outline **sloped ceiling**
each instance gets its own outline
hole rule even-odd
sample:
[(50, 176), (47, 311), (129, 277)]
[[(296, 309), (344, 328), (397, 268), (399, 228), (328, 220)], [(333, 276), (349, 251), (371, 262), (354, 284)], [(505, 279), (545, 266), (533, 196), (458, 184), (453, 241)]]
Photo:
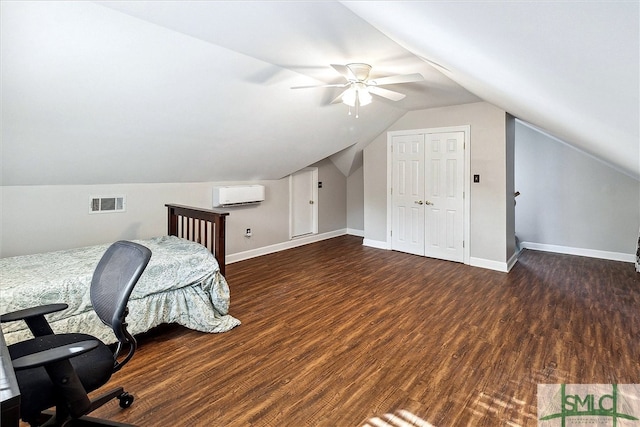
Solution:
[[(398, 2), (117, 2), (1, 2), (2, 106), (2, 185), (34, 185), (217, 181), (277, 179), (329, 156), (346, 176), (361, 165), (361, 149), (407, 111), (486, 100), (634, 176), (639, 177), (638, 125), (638, 3), (568, 3)], [(291, 90), (291, 86), (343, 82), (329, 63), (370, 62), (373, 77), (420, 72), (426, 81), (389, 87), (407, 94), (405, 100), (393, 102), (377, 98), (355, 118), (343, 104), (331, 104), (340, 89)]]
[(640, 170), (640, 1), (500, 1), (454, 2), (343, 2), (346, 6), (398, 43), (415, 54), (439, 63), (445, 74), (470, 91), (526, 122), (638, 179)]

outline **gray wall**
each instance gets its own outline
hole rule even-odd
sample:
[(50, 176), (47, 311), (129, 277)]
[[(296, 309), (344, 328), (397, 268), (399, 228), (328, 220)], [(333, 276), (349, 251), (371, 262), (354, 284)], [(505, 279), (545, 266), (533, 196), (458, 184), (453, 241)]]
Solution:
[(312, 166), (318, 167), (318, 180), (324, 184), (318, 191), (319, 205), (319, 233), (327, 233), (335, 230), (346, 229), (347, 225), (347, 179), (337, 167), (330, 160), (326, 159)]
[(506, 216), (506, 235), (514, 238), (507, 238), (507, 248), (506, 246), (507, 259), (517, 254), (518, 250), (515, 235), (515, 156), (515, 131), (516, 121), (515, 117), (507, 114), (506, 125), (506, 190), (507, 202), (505, 207), (507, 211)]
[(363, 167), (360, 167), (351, 174), (347, 179), (347, 228), (349, 233), (364, 236), (364, 186)]
[[(212, 188), (216, 185), (244, 184), (249, 182), (209, 182), (204, 183), (146, 184), (88, 185), (32, 186), (1, 186), (2, 193), (1, 202), (2, 218), (1, 257), (42, 252), (110, 242), (119, 239), (142, 239), (166, 234), (166, 202), (203, 207), (212, 207)], [(226, 209), (230, 212), (227, 222), (227, 254), (231, 255), (289, 241), (289, 179), (250, 182), (265, 185), (266, 200), (258, 205)], [(346, 178), (331, 161), (325, 160), (314, 165), (318, 170), (319, 180), (323, 182), (323, 188), (319, 190), (319, 234), (346, 230)], [(107, 214), (88, 214), (89, 196), (114, 195), (126, 194), (127, 206), (126, 212)], [(252, 238), (244, 237), (245, 228), (252, 228)]]
[[(497, 269), (506, 269), (509, 261), (515, 254), (515, 237), (508, 224), (507, 215), (513, 215), (513, 191), (507, 194), (513, 186), (512, 177), (507, 176), (508, 171), (507, 164), (513, 161), (506, 158), (512, 153), (507, 150), (506, 131), (507, 115), (504, 111), (486, 102), (468, 104), (408, 112), (386, 131), (432, 128), (471, 125), (470, 144), (467, 148), (471, 164), (471, 174), (478, 174), (482, 177), (480, 183), (471, 184), (470, 205), (470, 250), (471, 264), (486, 266)], [(377, 242), (386, 242), (389, 234), (387, 227), (387, 201), (389, 192), (387, 188), (387, 135), (385, 131), (364, 149), (364, 211), (365, 241)], [(507, 198), (511, 206), (507, 208)]]
[[(516, 234), (521, 242), (538, 244), (545, 248), (572, 253), (577, 249), (609, 252), (614, 260), (617, 254), (629, 254), (629, 260), (633, 259), (640, 221), (640, 182), (598, 160), (517, 121), (516, 128), (516, 163), (515, 167), (516, 189), (522, 193), (516, 200)], [(589, 251), (578, 252), (588, 255)]]

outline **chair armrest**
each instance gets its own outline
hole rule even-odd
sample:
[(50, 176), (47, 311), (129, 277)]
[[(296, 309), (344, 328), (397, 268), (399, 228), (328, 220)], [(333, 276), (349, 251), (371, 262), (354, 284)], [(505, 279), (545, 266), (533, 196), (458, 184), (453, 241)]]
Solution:
[(5, 314), (0, 317), (0, 322), (6, 322), (18, 320), (24, 320), (32, 333), (35, 337), (53, 334), (52, 329), (44, 315), (65, 309), (69, 306), (66, 304), (60, 303), (58, 304), (52, 304), (24, 309)]
[(87, 340), (83, 341), (45, 350), (18, 358), (12, 361), (13, 368), (17, 371), (46, 365), (55, 362), (73, 357), (87, 352), (99, 346), (99, 341), (95, 340)]
[(28, 308), (19, 310), (1, 315), (0, 318), (0, 322), (4, 323), (19, 320), (23, 320), (52, 313), (66, 309), (69, 305), (62, 303), (56, 304), (51, 304)]

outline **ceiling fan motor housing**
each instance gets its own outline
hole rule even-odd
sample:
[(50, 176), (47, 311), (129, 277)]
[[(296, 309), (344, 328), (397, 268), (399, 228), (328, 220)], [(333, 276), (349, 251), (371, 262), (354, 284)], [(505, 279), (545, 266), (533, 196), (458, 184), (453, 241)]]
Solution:
[(365, 81), (368, 79), (371, 68), (371, 65), (363, 63), (352, 63), (346, 65), (353, 75), (357, 81)]

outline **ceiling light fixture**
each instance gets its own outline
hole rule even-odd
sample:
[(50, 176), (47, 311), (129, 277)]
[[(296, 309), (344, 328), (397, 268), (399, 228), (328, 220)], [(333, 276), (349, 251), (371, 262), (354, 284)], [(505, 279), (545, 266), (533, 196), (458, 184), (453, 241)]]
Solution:
[(351, 83), (349, 88), (342, 94), (342, 102), (350, 107), (349, 110), (349, 115), (351, 115), (351, 107), (355, 107), (356, 113), (356, 118), (360, 117), (359, 116), (359, 107), (367, 105), (372, 102), (372, 97), (367, 88), (366, 84), (360, 81), (356, 81)]

